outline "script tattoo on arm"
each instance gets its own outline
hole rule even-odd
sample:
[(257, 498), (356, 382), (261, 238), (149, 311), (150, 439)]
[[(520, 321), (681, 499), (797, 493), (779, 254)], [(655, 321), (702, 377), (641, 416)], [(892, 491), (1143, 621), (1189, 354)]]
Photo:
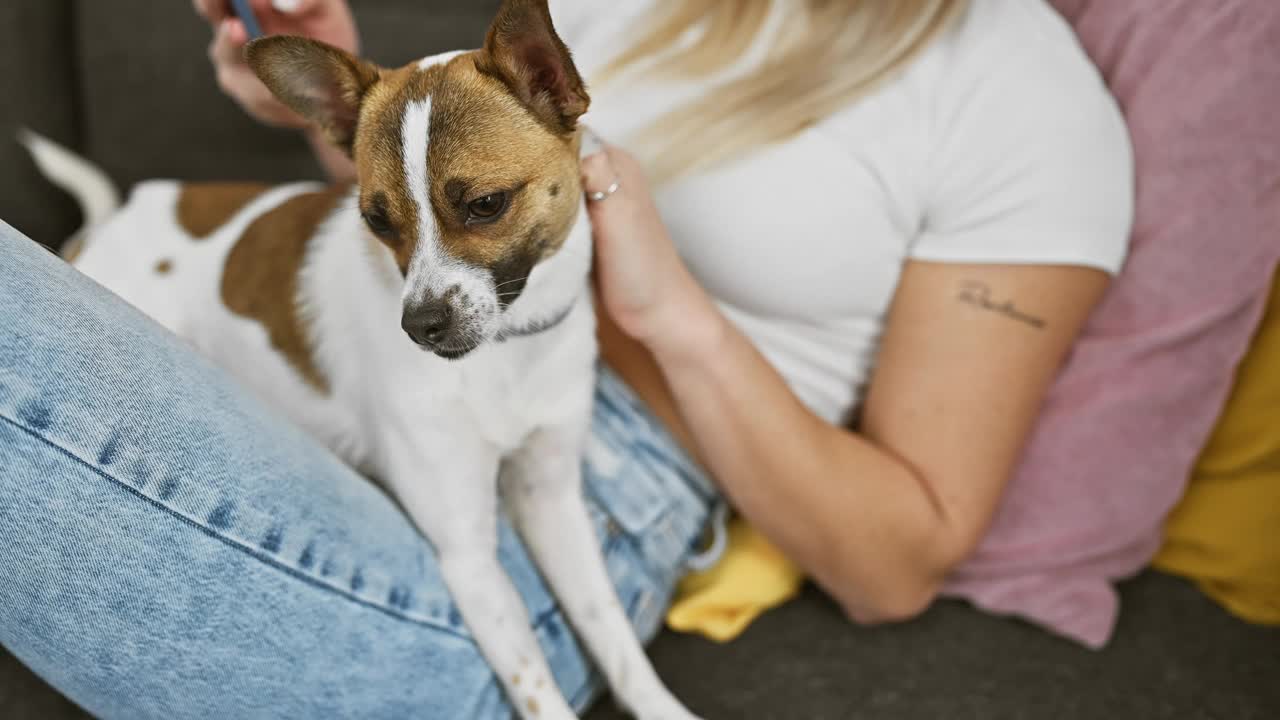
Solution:
[(968, 304), (979, 309), (1000, 314), (1038, 329), (1043, 329), (1046, 325), (1046, 320), (1018, 309), (1012, 300), (1006, 300), (1000, 301), (992, 299), (992, 293), (990, 287), (984, 282), (972, 280), (967, 280), (962, 282), (957, 298), (960, 302)]

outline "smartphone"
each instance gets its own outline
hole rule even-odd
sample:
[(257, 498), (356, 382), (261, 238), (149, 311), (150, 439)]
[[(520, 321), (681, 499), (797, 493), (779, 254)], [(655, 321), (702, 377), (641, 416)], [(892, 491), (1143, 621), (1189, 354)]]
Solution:
[(230, 0), (234, 11), (244, 24), (250, 40), (261, 38), (263, 34), (260, 26), (248, 0)]

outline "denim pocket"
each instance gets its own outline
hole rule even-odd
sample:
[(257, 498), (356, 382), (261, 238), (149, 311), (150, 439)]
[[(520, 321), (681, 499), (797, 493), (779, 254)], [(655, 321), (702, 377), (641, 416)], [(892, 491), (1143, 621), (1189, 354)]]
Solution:
[(625, 532), (634, 535), (642, 534), (661, 517), (673, 500), (670, 480), (678, 480), (678, 475), (663, 459), (660, 452), (654, 448), (642, 437), (626, 438), (606, 437), (598, 426), (589, 436), (583, 472), (585, 489)]

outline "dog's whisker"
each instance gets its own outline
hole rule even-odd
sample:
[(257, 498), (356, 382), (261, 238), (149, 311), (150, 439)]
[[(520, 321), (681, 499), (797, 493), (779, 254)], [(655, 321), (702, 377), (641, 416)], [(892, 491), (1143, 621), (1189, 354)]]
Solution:
[(496, 285), (495, 290), (504, 286), (520, 282), (527, 281), (532, 275), (527, 275), (523, 277), (505, 281)]

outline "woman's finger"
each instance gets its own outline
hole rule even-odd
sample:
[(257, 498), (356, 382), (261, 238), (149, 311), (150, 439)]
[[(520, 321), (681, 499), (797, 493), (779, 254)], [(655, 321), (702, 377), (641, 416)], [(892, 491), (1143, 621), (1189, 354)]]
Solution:
[(602, 201), (619, 189), (606, 143), (591, 128), (583, 126), (579, 148), (580, 168), (584, 192), (588, 199), (597, 202)]
[(212, 25), (217, 26), (228, 14), (227, 0), (193, 0), (193, 4), (195, 11)]
[(261, 83), (249, 68), (243, 57), (243, 49), (248, 39), (246, 30), (240, 21), (233, 19), (225, 19), (220, 25), (209, 50), (210, 56), (216, 71), (216, 77), (219, 85), (223, 90), (242, 104), (253, 104), (253, 93)]
[(218, 26), (209, 51), (210, 58), (217, 67), (224, 69), (244, 64), (243, 49), (248, 39), (247, 31), (242, 22), (237, 19), (226, 18)]
[(610, 148), (602, 145), (599, 150), (586, 156), (582, 161), (581, 166), (584, 191), (593, 204), (600, 204), (605, 202), (621, 189), (621, 179), (616, 170)]
[(227, 40), (229, 44), (233, 49), (238, 62), (244, 63), (244, 46), (250, 41), (248, 30), (243, 21), (238, 19), (233, 19), (226, 22)]

